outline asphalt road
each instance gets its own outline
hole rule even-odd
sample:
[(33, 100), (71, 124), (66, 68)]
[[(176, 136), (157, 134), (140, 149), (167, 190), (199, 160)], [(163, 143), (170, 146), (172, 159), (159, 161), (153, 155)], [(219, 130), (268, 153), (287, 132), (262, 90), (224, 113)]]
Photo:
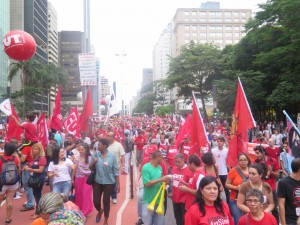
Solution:
[(176, 222), (174, 217), (173, 208), (172, 202), (170, 198), (168, 198), (167, 212), (165, 218), (165, 225), (176, 225)]

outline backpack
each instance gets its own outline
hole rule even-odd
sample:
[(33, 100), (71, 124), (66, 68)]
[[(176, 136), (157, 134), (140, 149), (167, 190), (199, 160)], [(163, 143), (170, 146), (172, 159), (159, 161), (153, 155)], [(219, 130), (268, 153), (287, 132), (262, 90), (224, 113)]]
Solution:
[(14, 161), (15, 157), (16, 156), (12, 156), (12, 158), (10, 161), (6, 161), (1, 155), (2, 167), (2, 169), (1, 180), (4, 186), (5, 185), (12, 185), (16, 184), (19, 180), (18, 171), (17, 167)]

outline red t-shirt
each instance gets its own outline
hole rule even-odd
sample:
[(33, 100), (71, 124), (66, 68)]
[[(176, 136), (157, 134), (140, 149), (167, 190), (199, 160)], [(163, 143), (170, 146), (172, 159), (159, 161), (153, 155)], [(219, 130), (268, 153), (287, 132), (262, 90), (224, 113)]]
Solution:
[[(163, 176), (168, 175), (168, 169), (166, 165), (165, 161), (162, 161), (160, 165), (162, 169), (163, 175), (165, 175)], [(148, 157), (146, 157), (146, 159), (145, 157), (140, 165), (139, 170), (141, 173), (142, 169), (142, 168), (145, 164), (150, 162), (150, 158)]]
[(157, 150), (158, 150), (157, 146), (152, 144), (150, 145), (148, 145), (144, 147), (144, 157), (149, 157), (149, 152), (152, 153), (156, 151)]
[(38, 142), (36, 126), (33, 123), (29, 122), (25, 122), (27, 123), (22, 124), (24, 131), (25, 129), (24, 136), (25, 134), (25, 139), (28, 141), (34, 142)]
[(166, 157), (168, 164), (169, 167), (172, 168), (175, 166), (175, 161), (174, 163), (175, 157), (178, 153), (179, 153), (177, 149), (176, 145), (172, 145), (174, 146), (169, 146), (169, 149)]
[[(11, 161), (13, 156), (9, 156), (3, 155), (4, 156), (0, 156), (2, 157), (7, 161)], [(14, 162), (16, 165), (17, 167), (19, 164), (19, 160), (15, 155)], [(0, 160), (0, 175), (2, 173), (2, 169), (3, 163), (1, 159)]]
[(185, 225), (233, 225), (234, 223), (228, 206), (223, 200), (222, 202), (222, 206), (224, 214), (224, 216), (216, 212), (215, 206), (208, 206), (206, 205), (204, 206), (205, 210), (205, 216), (202, 216), (202, 214), (199, 209), (199, 205), (197, 204), (193, 204), (186, 213), (185, 216)]
[(27, 156), (26, 158), (26, 162), (29, 162), (30, 163), (33, 159), (31, 152), (32, 148), (32, 146), (26, 146), (24, 147), (23, 147), (21, 151), (22, 153), (22, 155), (26, 155)]
[(29, 163), (29, 165), (31, 168), (33, 164), (40, 166), (46, 166), (47, 162), (47, 159), (44, 157), (42, 155), (36, 163), (34, 160)]
[[(191, 173), (190, 172), (189, 177), (183, 179), (189, 180), (188, 181), (188, 185), (187, 187), (191, 189), (196, 190), (198, 189), (198, 186), (201, 180), (205, 175), (204, 171), (201, 169), (198, 170), (193, 173)], [(195, 199), (196, 196), (189, 193), (185, 193), (185, 200), (186, 198), (185, 205), (185, 209), (188, 210), (193, 203)]]
[(266, 150), (266, 155), (273, 158), (277, 160), (278, 159), (280, 155), (280, 151), (278, 147), (274, 147), (273, 149), (269, 146), (265, 148)]
[(188, 182), (187, 178), (191, 175), (188, 175), (191, 173), (186, 164), (183, 168), (179, 169), (175, 165), (172, 170), (172, 179), (173, 177), (172, 186), (172, 198), (173, 202), (178, 203), (184, 203), (185, 201), (185, 196), (184, 192), (183, 192), (178, 189), (179, 183), (182, 180), (186, 182)]
[(190, 152), (191, 148), (191, 144), (189, 143), (184, 142), (181, 147), (181, 153), (184, 155), (184, 159), (186, 163), (187, 162)]
[(248, 216), (248, 224), (247, 223), (246, 220), (246, 215), (243, 216), (239, 219), (238, 224), (239, 225), (247, 225), (249, 224), (252, 225), (277, 225), (277, 222), (275, 218), (272, 214), (264, 212), (264, 217), (259, 221), (253, 219), (249, 213)]
[[(279, 164), (278, 163), (276, 159), (266, 156), (266, 162), (265, 162), (267, 166), (272, 166), (273, 168), (274, 173), (275, 171), (280, 170)], [(268, 180), (262, 180), (264, 181), (270, 185), (272, 189), (272, 190), (276, 190), (276, 178), (271, 175)]]
[(145, 140), (147, 139), (142, 136), (137, 136), (135, 139), (134, 144), (138, 145), (137, 146), (137, 150), (141, 151), (145, 145), (147, 141)]

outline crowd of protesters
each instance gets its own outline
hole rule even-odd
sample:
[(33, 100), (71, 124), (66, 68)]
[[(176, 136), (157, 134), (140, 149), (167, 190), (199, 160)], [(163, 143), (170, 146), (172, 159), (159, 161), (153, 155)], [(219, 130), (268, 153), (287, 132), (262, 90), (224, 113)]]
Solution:
[[(138, 168), (141, 181), (138, 191), (137, 225), (164, 225), (168, 198), (172, 201), (175, 220), (177, 225), (217, 224), (253, 224), (276, 225), (296, 224), (300, 215), (300, 159), (288, 157), (289, 138), (283, 123), (268, 122), (261, 123), (254, 129), (249, 131), (249, 141), (257, 144), (254, 148), (255, 157), (243, 153), (238, 156), (236, 166), (229, 168), (226, 163), (230, 138), (230, 125), (225, 121), (205, 124), (210, 148), (208, 152), (198, 151), (191, 153), (192, 145), (189, 133), (184, 134), (182, 141), (178, 142), (177, 136), (181, 126), (180, 118), (166, 118), (158, 123), (157, 118), (126, 117), (122, 119), (115, 118), (87, 132), (82, 132), (77, 136), (63, 131), (49, 130), (49, 145), (43, 146), (37, 141), (33, 114), (27, 114), (25, 124), (18, 123), (24, 130), (23, 139), (19, 142), (14, 139), (5, 140), (5, 130), (1, 130), (0, 151), (0, 173), (7, 169), (5, 165), (10, 161), (15, 165), (17, 182), (13, 184), (4, 183), (2, 178), (2, 189), (0, 193), (0, 200), (6, 197), (6, 224), (12, 223), (13, 201), (25, 192), (27, 199), (21, 211), (33, 211), (34, 224), (56, 224), (69, 224), (77, 218), (80, 224), (85, 224), (85, 219), (94, 209), (98, 212), (95, 219), (96, 224), (103, 218), (103, 225), (109, 224), (110, 204), (117, 204), (120, 190), (120, 174), (129, 175), (132, 155)], [(163, 182), (167, 184), (163, 200), (155, 198)], [(49, 193), (42, 196), (44, 186), (49, 184)], [(161, 206), (162, 200), (164, 213), (158, 213)], [(149, 204), (153, 204), (154, 210), (149, 209)]]

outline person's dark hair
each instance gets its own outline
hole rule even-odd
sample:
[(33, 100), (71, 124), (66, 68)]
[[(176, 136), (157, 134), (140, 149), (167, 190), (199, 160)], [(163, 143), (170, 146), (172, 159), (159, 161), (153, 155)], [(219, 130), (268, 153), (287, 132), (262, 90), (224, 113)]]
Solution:
[(152, 159), (155, 159), (162, 154), (161, 151), (157, 150), (152, 154)]
[(257, 151), (258, 151), (265, 155), (266, 151), (266, 150), (263, 146), (259, 145), (260, 146), (257, 146), (252, 150)]
[(54, 134), (51, 132), (49, 132), (48, 140), (49, 139), (50, 140), (54, 140)]
[(72, 134), (67, 134), (66, 137), (72, 137), (70, 138), (74, 139), (74, 135)]
[(292, 172), (297, 173), (299, 171), (300, 167), (300, 158), (295, 158), (292, 162), (291, 164)]
[(263, 194), (260, 190), (256, 189), (251, 189), (247, 191), (246, 194), (246, 198), (245, 198), (247, 202), (247, 199), (251, 196), (257, 197), (261, 204), (262, 203), (264, 202)]
[(225, 142), (225, 137), (223, 135), (219, 135), (217, 138), (217, 140), (221, 140), (221, 141)]
[(85, 154), (86, 152), (85, 157), (85, 162), (86, 164), (89, 163), (88, 161), (90, 154), (90, 148), (88, 144), (86, 143), (80, 143), (79, 146), (82, 146), (85, 150)]
[(178, 153), (175, 157), (175, 159), (177, 159), (180, 158), (178, 159), (184, 160), (184, 155), (182, 153)]
[(196, 195), (195, 203), (197, 203), (200, 211), (202, 213), (202, 217), (204, 217), (206, 214), (205, 207), (205, 203), (203, 195), (201, 191), (206, 186), (214, 182), (217, 185), (218, 189), (218, 195), (216, 201), (214, 202), (214, 206), (216, 210), (217, 213), (223, 216), (225, 216), (224, 211), (222, 204), (222, 201), (220, 195), (220, 187), (217, 181), (214, 177), (210, 176), (206, 176), (201, 179)]
[(7, 156), (11, 156), (17, 149), (16, 145), (12, 143), (6, 143), (4, 147), (4, 154)]
[(194, 153), (192, 156), (191, 154), (188, 158), (188, 163), (191, 164), (193, 163), (195, 166), (199, 167), (201, 164), (200, 158), (196, 155)]
[(282, 143), (284, 143), (287, 139), (287, 137), (283, 137), (282, 139)]
[(58, 165), (59, 161), (59, 153), (62, 148), (60, 146), (56, 146), (53, 150), (52, 155), (52, 160), (54, 165)]
[(259, 175), (263, 175), (263, 177), (265, 177), (267, 172), (267, 166), (263, 163), (253, 163), (255, 164), (251, 164), (249, 167), (249, 169), (252, 168), (256, 170)]
[(28, 113), (26, 116), (27, 119), (31, 122), (33, 122), (36, 116), (32, 113)]
[(76, 139), (75, 141), (75, 145), (84, 143), (85, 142), (81, 139)]
[(169, 138), (168, 141), (169, 139), (169, 144), (176, 139), (172, 138)]
[(251, 164), (251, 161), (248, 155), (244, 153), (242, 153), (238, 155), (238, 160), (239, 160), (241, 156), (245, 156), (247, 158), (248, 162), (247, 166), (248, 164), (248, 168)]
[(104, 138), (101, 138), (97, 141), (101, 142), (101, 144), (105, 146), (106, 148), (109, 146), (109, 142), (108, 139)]
[(211, 152), (206, 152), (208, 153), (204, 153), (201, 158), (202, 162), (207, 165), (209, 166), (214, 164), (214, 160), (213, 155)]

